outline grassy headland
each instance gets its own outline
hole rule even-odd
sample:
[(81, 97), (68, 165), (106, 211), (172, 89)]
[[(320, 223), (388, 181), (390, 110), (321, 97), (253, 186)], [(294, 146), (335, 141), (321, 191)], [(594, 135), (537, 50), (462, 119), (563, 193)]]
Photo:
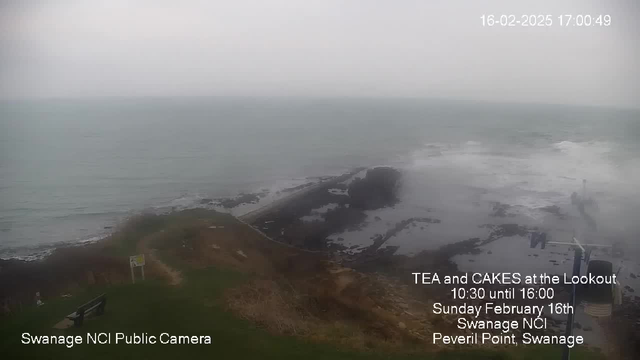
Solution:
[[(252, 229), (228, 215), (209, 211), (194, 210), (164, 215), (146, 215), (132, 219), (105, 241), (79, 249), (65, 249), (39, 264), (3, 264), (0, 281), (13, 287), (3, 290), (3, 297), (13, 296), (11, 304), (21, 304), (21, 310), (13, 305), (12, 312), (0, 318), (0, 351), (6, 358), (65, 359), (173, 359), (181, 357), (231, 359), (520, 359), (560, 358), (561, 349), (557, 347), (519, 347), (508, 349), (440, 349), (422, 345), (415, 338), (421, 334), (401, 331), (391, 324), (397, 320), (391, 308), (375, 312), (365, 303), (375, 296), (359, 285), (358, 281), (375, 281), (360, 274), (327, 271), (327, 257), (321, 254), (303, 253), (267, 240)], [(21, 333), (36, 335), (81, 335), (86, 341), (86, 334), (96, 332), (159, 335), (164, 332), (174, 335), (209, 335), (212, 345), (78, 345), (68, 348), (63, 345), (25, 345), (21, 343)], [(107, 293), (108, 301), (105, 315), (89, 318), (81, 328), (53, 329), (54, 325), (81, 304), (100, 293)], [(166, 269), (149, 261), (146, 281), (130, 284), (127, 256), (145, 251), (181, 275), (182, 282), (170, 286)], [(306, 330), (294, 335), (287, 326), (280, 331), (262, 317), (241, 312), (245, 304), (266, 311), (283, 311), (278, 315)], [(289, 287), (287, 291), (278, 288), (269, 293), (258, 293), (233, 311), (238, 291), (244, 294), (251, 293), (251, 283), (262, 280)], [(602, 359), (600, 354), (578, 348), (572, 352), (572, 359)], [(37, 308), (28, 301), (35, 288), (42, 292), (45, 305)], [(298, 300), (270, 303), (269, 298), (295, 293)], [(287, 309), (275, 309), (272, 304), (286, 304)], [(318, 326), (311, 332), (303, 324)], [(349, 346), (353, 338), (360, 346)], [(342, 281), (352, 281), (342, 289)], [(72, 297), (60, 297), (68, 292)], [(410, 331), (410, 320), (405, 320)]]

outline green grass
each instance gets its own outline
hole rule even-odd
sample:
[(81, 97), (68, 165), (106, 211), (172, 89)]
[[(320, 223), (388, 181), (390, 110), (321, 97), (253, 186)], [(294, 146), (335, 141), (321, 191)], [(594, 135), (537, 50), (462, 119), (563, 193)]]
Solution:
[[(0, 327), (0, 353), (3, 359), (224, 359), (306, 359), (435, 359), (439, 360), (470, 359), (560, 359), (559, 347), (519, 347), (507, 352), (489, 351), (452, 351), (433, 354), (388, 354), (377, 352), (360, 352), (337, 348), (329, 344), (316, 344), (292, 337), (276, 336), (261, 330), (225, 311), (220, 303), (223, 290), (245, 280), (247, 276), (232, 272), (211, 268), (187, 273), (186, 280), (181, 287), (170, 287), (158, 282), (149, 281), (106, 288), (92, 288), (71, 298), (62, 298), (47, 302), (43, 307), (29, 309), (21, 313), (4, 319)], [(23, 331), (38, 335), (56, 334), (81, 335), (86, 342), (86, 333), (103, 332), (113, 333), (118, 332), (155, 335), (165, 332), (176, 335), (209, 335), (212, 339), (212, 345), (78, 345), (69, 349), (62, 345), (24, 345), (20, 343)], [(62, 319), (79, 305), (102, 292), (107, 292), (108, 300), (105, 315), (87, 320), (82, 328), (71, 328), (65, 331), (52, 329), (53, 325)], [(603, 358), (597, 354), (578, 349), (572, 352), (572, 359), (594, 360)]]
[(192, 231), (197, 228), (196, 223), (202, 226), (205, 222), (209, 222), (217, 224), (229, 224), (238, 223), (236, 219), (228, 214), (217, 212), (212, 210), (200, 209), (191, 209), (178, 212), (174, 212), (162, 215), (146, 214), (137, 215), (131, 218), (119, 229), (115, 232), (104, 251), (109, 255), (126, 258), (138, 252), (136, 248), (139, 240), (145, 237), (161, 231), (174, 232), (181, 237), (188, 235), (187, 232)]

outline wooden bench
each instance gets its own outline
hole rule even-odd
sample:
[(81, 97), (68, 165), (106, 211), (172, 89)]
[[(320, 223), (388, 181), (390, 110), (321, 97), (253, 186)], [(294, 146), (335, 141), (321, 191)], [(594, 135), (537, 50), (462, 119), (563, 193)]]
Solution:
[(75, 312), (70, 314), (65, 317), (68, 319), (74, 321), (74, 326), (78, 327), (82, 326), (84, 319), (85, 315), (95, 311), (96, 315), (102, 315), (106, 306), (106, 293), (99, 296), (80, 306)]

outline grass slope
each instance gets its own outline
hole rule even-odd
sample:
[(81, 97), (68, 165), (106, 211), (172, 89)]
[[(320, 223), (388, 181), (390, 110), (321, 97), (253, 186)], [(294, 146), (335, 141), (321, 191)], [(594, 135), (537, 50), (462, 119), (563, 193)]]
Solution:
[[(336, 348), (328, 344), (315, 344), (289, 337), (275, 336), (255, 327), (225, 311), (219, 301), (223, 289), (243, 281), (244, 275), (212, 268), (189, 273), (187, 280), (182, 287), (170, 287), (160, 283), (149, 281), (132, 285), (115, 286), (108, 289), (95, 288), (72, 298), (63, 298), (5, 319), (0, 329), (0, 352), (5, 359), (176, 359), (186, 356), (190, 359), (307, 359), (493, 359), (521, 359), (560, 358), (560, 349), (556, 347), (524, 347), (507, 352), (487, 351), (452, 351), (433, 354), (389, 354), (358, 352)], [(86, 340), (86, 333), (103, 332), (119, 332), (155, 335), (165, 332), (175, 335), (208, 335), (212, 337), (212, 345), (78, 345), (69, 349), (62, 345), (21, 345), (21, 336), (23, 332), (39, 335), (51, 334), (80, 335)], [(56, 330), (51, 327), (82, 303), (105, 290), (108, 294), (107, 310), (103, 316), (87, 320), (82, 328), (71, 328), (65, 331)], [(597, 359), (602, 358), (597, 354), (576, 349), (572, 354), (572, 359)]]
[[(340, 348), (328, 343), (312, 343), (298, 338), (273, 335), (237, 317), (225, 310), (221, 300), (224, 290), (247, 280), (247, 275), (217, 268), (190, 270), (174, 259), (166, 259), (182, 270), (185, 280), (180, 286), (171, 286), (152, 280), (131, 284), (106, 287), (92, 286), (70, 298), (59, 298), (48, 301), (41, 308), (34, 307), (0, 319), (0, 358), (5, 359), (182, 359), (303, 359), (307, 360), (324, 359), (431, 359), (436, 360), (477, 359), (509, 360), (560, 359), (561, 348), (557, 346), (517, 347), (507, 351), (493, 350), (454, 350), (427, 354), (405, 353), (360, 352)], [(28, 332), (32, 335), (80, 335), (86, 344), (86, 333), (110, 332), (114, 341), (116, 332), (157, 335), (164, 332), (174, 335), (209, 335), (212, 339), (212, 345), (91, 345), (83, 344), (68, 348), (63, 345), (25, 345), (21, 343), (21, 335)], [(196, 211), (170, 216), (140, 218), (118, 233), (109, 252), (123, 256), (135, 253), (135, 245), (140, 238), (163, 228), (176, 228), (195, 219), (212, 218), (210, 212)], [(58, 330), (51, 328), (80, 305), (103, 292), (107, 293), (107, 305), (105, 314), (99, 317), (86, 319), (83, 327)], [(577, 348), (572, 351), (572, 360), (589, 360), (604, 359), (601, 354)], [(217, 222), (233, 221), (228, 215), (214, 214)]]

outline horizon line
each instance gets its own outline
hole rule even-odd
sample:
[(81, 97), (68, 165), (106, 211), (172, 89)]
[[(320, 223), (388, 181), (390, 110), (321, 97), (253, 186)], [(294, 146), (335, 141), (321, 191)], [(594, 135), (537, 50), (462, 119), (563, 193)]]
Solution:
[(395, 100), (440, 101), (494, 105), (522, 105), (545, 106), (557, 106), (587, 108), (598, 108), (636, 111), (640, 110), (640, 106), (603, 104), (564, 103), (515, 101), (504, 101), (481, 99), (446, 97), (402, 96), (356, 96), (350, 95), (346, 96), (316, 95), (84, 95), (82, 96), (38, 96), (28, 97), (24, 96), (10, 97), (0, 97), (0, 102), (47, 101), (71, 101), (94, 100), (104, 100), (109, 99), (113, 100), (160, 99), (204, 99), (208, 98), (229, 99), (278, 99), (335, 100)]

